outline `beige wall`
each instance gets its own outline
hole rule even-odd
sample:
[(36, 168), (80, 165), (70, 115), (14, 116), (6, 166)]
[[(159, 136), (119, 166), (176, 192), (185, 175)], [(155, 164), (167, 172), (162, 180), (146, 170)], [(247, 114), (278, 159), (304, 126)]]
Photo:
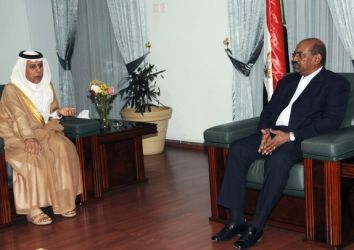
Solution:
[(48, 0), (0, 0), (0, 30), (1, 34), (0, 45), (0, 53), (2, 60), (0, 70), (0, 85), (9, 82), (10, 75), (18, 54), (21, 50), (30, 49), (41, 51), (47, 58), (51, 66), (52, 76), (53, 83), (58, 83), (58, 65), (56, 55), (52, 14), (51, 7), (51, 2)]
[(148, 37), (152, 44), (150, 61), (160, 69), (166, 69), (165, 80), (158, 80), (161, 88), (161, 102), (173, 108), (173, 113), (166, 138), (178, 140), (197, 142), (203, 142), (203, 131), (210, 126), (231, 121), (232, 117), (231, 92), (232, 76), (232, 66), (224, 51), (223, 40), (228, 34), (227, 1), (213, 0), (163, 0), (159, 1), (145, 0), (146, 6)]
[[(158, 82), (162, 92), (161, 101), (173, 108), (173, 116), (170, 122), (167, 137), (169, 139), (196, 142), (203, 142), (203, 131), (208, 127), (218, 124), (231, 121), (231, 93), (232, 67), (224, 51), (222, 41), (228, 34), (226, 1), (214, 0), (169, 0), (163, 1), (145, 0), (148, 36), (152, 44), (151, 62), (155, 64), (160, 69), (166, 69), (165, 79)], [(58, 82), (58, 65), (56, 57), (53, 23), (50, 0), (0, 0), (0, 29), (2, 36), (0, 40), (0, 52), (2, 59), (0, 70), (0, 83), (9, 82), (9, 77), (19, 51), (23, 49), (35, 49), (43, 52), (48, 59), (51, 66), (54, 84)], [(165, 11), (157, 12), (158, 8), (162, 9), (165, 5)]]

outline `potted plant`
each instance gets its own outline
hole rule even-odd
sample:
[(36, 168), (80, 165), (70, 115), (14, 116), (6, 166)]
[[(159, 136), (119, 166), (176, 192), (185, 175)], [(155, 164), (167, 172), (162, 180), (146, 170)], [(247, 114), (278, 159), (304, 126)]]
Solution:
[(144, 155), (148, 155), (160, 153), (164, 150), (168, 121), (171, 116), (172, 112), (171, 108), (163, 105), (158, 99), (160, 95), (160, 89), (156, 84), (156, 79), (159, 77), (163, 78), (162, 74), (165, 70), (158, 71), (154, 65), (150, 64), (146, 64), (142, 67), (135, 67), (143, 61), (147, 54), (126, 66), (128, 67), (128, 79), (128, 86), (119, 91), (120, 94), (124, 103), (123, 107), (121, 111), (121, 115), (124, 120), (155, 123), (157, 126), (158, 134), (151, 136), (147, 136), (143, 138), (143, 151)]

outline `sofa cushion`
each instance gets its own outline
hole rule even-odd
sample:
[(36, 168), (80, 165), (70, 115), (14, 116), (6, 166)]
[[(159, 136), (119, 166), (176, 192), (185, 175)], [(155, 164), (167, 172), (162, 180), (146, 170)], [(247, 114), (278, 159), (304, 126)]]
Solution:
[[(297, 163), (292, 167), (290, 172), (288, 181), (283, 193), (284, 194), (297, 197), (304, 197), (304, 176), (303, 163)], [(247, 187), (252, 189), (261, 190), (264, 180), (264, 159), (256, 160), (250, 167), (247, 177)]]
[(85, 119), (73, 117), (66, 117), (61, 120), (61, 124), (63, 125), (65, 135), (70, 138), (77, 138), (90, 136), (95, 135), (100, 133), (100, 124), (98, 120), (92, 119)]

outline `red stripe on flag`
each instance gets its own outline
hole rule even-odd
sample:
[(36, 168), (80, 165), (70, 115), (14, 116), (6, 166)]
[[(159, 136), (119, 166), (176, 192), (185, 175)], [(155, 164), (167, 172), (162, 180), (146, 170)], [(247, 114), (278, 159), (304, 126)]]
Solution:
[(278, 0), (266, 0), (266, 16), (267, 26), (269, 31), (270, 37), (271, 51), (272, 71), (273, 85), (273, 89), (275, 90), (278, 82), (283, 76), (286, 72), (286, 59), (284, 47), (284, 41), (282, 21), (280, 1)]

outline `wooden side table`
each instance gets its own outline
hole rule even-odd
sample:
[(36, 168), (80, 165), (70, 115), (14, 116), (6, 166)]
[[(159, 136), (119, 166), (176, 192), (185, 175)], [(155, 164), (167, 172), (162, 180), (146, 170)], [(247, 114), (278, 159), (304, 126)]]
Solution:
[(121, 122), (120, 127), (113, 127), (108, 131), (104, 131), (97, 136), (96, 147), (99, 149), (93, 153), (93, 157), (99, 162), (100, 166), (102, 182), (102, 189), (105, 191), (115, 187), (146, 181), (143, 156), (142, 141), (142, 137), (151, 134), (157, 133), (157, 124), (134, 122)]
[(71, 138), (74, 143), (76, 147), (80, 161), (80, 167), (82, 175), (82, 180), (83, 190), (81, 196), (81, 202), (85, 202), (90, 198), (94, 198), (101, 197), (102, 191), (101, 177), (101, 173), (99, 165), (97, 158), (93, 157), (93, 152), (97, 151), (97, 135), (85, 137)]
[[(157, 133), (157, 128), (156, 124), (132, 122), (127, 122), (119, 121), (120, 126), (112, 126), (108, 129), (102, 130), (96, 135), (71, 139), (75, 144), (80, 159), (80, 163), (83, 177), (83, 192), (81, 200), (83, 202), (92, 197), (97, 198), (102, 196), (102, 192), (112, 188), (139, 182), (146, 181), (142, 149), (142, 137), (146, 135)], [(118, 121), (112, 120), (111, 124), (118, 124)]]

